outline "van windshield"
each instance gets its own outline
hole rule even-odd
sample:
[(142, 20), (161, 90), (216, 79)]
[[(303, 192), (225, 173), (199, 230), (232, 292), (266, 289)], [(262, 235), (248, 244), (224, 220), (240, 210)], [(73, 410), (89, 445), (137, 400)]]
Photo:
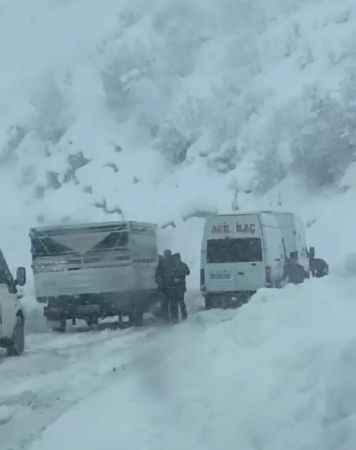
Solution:
[(249, 262), (255, 262), (262, 261), (262, 252), (261, 239), (257, 238), (245, 238), (235, 239), (228, 238), (224, 239), (207, 240), (207, 263), (226, 263)]

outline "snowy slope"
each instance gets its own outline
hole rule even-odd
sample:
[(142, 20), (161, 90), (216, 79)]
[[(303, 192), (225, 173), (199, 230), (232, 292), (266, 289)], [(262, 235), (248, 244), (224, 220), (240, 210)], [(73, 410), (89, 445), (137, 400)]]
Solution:
[[(300, 148), (323, 155), (322, 143), (298, 141), (300, 136), (309, 136), (305, 121), (314, 121), (314, 126), (326, 127), (335, 120), (320, 106), (326, 104), (345, 119), (333, 132), (338, 136), (347, 134), (351, 126), (347, 109), (344, 116), (337, 99), (353, 98), (352, 83), (355, 64), (355, 7), (352, 1), (333, 2), (326, 0), (304, 1), (291, 0), (257, 1), (253, 5), (243, 0), (195, 1), (154, 0), (149, 7), (143, 0), (91, 2), (80, 0), (39, 0), (29, 6), (18, 0), (2, 0), (0, 4), (0, 48), (2, 56), (0, 78), (0, 160), (2, 220), (2, 234), (8, 237), (2, 244), (14, 266), (20, 262), (29, 263), (27, 232), (30, 226), (79, 220), (144, 219), (163, 224), (175, 219), (178, 228), (166, 230), (161, 239), (162, 245), (181, 246), (186, 259), (195, 266), (198, 246), (185, 241), (187, 234), (200, 236), (201, 226), (196, 220), (185, 225), (181, 221), (199, 211), (230, 210), (236, 191), (268, 189), (289, 173), (296, 172), (302, 183), (306, 182), (298, 158)], [(347, 152), (345, 163), (351, 158), (343, 142), (333, 140), (336, 152)], [(315, 182), (319, 175), (307, 173)]]
[[(355, 348), (356, 334), (354, 323), (355, 304), (353, 296), (356, 287), (355, 280), (341, 281), (338, 277), (320, 281), (312, 280), (302, 286), (288, 287), (280, 291), (264, 290), (257, 294), (251, 303), (237, 311), (216, 311), (196, 313), (188, 322), (165, 331), (131, 350), (136, 357), (135, 364), (111, 378), (105, 378), (105, 388), (75, 406), (54, 424), (31, 446), (30, 450), (98, 450), (112, 450), (122, 448), (153, 450), (174, 449), (208, 450), (233, 449), (257, 450), (350, 450), (356, 447), (355, 423), (356, 417)], [(115, 365), (119, 366), (126, 357), (117, 352)]]
[[(249, 2), (245, 0), (154, 0), (148, 3), (141, 0), (39, 0), (27, 4), (19, 0), (0, 0), (0, 155), (1, 245), (13, 266), (23, 263), (30, 267), (28, 228), (36, 225), (90, 220), (137, 219), (177, 225), (160, 230), (159, 245), (179, 250), (193, 269), (189, 286), (198, 286), (199, 250), (203, 220), (197, 216), (207, 212), (227, 212), (234, 208), (280, 208), (299, 212), (308, 227), (308, 239), (331, 264), (332, 277), (277, 291), (261, 291), (250, 304), (237, 311), (196, 312), (180, 327), (65, 335), (61, 337), (46, 334), (30, 335), (26, 354), (22, 360), (0, 360), (0, 449), (65, 450), (151, 449), (351, 450), (356, 448), (355, 423), (355, 328), (353, 319), (356, 266), (356, 244), (354, 240), (356, 177), (354, 158), (356, 43), (355, 39), (356, 7), (352, 0), (278, 0)], [(30, 279), (27, 290), (29, 310), (33, 299)]]

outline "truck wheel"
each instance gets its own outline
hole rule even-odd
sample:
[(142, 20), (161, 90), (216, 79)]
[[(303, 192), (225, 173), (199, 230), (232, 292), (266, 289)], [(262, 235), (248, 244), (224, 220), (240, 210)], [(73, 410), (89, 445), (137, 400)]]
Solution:
[(99, 321), (97, 316), (93, 316), (89, 317), (86, 321), (88, 327), (90, 328), (98, 325)]
[(8, 355), (11, 356), (18, 356), (22, 354), (24, 350), (25, 344), (24, 319), (20, 316), (17, 316), (17, 320), (14, 329), (13, 333), (12, 342), (8, 348), (7, 349)]
[(136, 312), (130, 314), (129, 316), (130, 322), (133, 326), (140, 327), (143, 325), (143, 312), (136, 311)]
[(66, 330), (66, 320), (64, 319), (59, 320), (61, 321), (48, 321), (49, 323), (50, 328), (55, 332), (64, 333)]

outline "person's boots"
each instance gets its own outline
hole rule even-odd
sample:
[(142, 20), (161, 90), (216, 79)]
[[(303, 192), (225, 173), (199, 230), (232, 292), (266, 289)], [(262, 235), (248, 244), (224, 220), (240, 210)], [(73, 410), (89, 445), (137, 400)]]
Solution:
[(170, 310), (171, 322), (174, 323), (178, 323), (178, 304), (176, 301), (172, 301), (170, 307), (171, 305)]
[(160, 316), (163, 320), (168, 321), (169, 321), (169, 300), (167, 296), (168, 295), (164, 295), (161, 299)]
[(186, 320), (187, 318), (187, 309), (184, 301), (180, 302), (180, 307), (182, 320)]

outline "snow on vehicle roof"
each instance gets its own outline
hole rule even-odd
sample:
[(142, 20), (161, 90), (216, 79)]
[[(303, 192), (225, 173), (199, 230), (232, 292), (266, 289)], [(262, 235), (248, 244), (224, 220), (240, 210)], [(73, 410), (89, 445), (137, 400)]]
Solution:
[(289, 214), (293, 215), (294, 213), (288, 211), (268, 210), (253, 210), (249, 211), (248, 210), (244, 211), (238, 211), (234, 213), (222, 213), (215, 215), (209, 216), (208, 218), (223, 216), (226, 217), (231, 217), (243, 215), (247, 215), (268, 214)]
[(51, 226), (35, 227), (30, 229), (30, 235), (35, 234), (44, 234), (51, 233), (49, 234), (63, 233), (73, 231), (106, 231), (119, 230), (121, 231), (128, 230), (132, 227), (144, 227), (152, 230), (152, 229), (156, 228), (156, 225), (152, 223), (133, 221), (119, 221), (117, 222), (101, 222), (83, 223), (63, 225), (55, 225)]

